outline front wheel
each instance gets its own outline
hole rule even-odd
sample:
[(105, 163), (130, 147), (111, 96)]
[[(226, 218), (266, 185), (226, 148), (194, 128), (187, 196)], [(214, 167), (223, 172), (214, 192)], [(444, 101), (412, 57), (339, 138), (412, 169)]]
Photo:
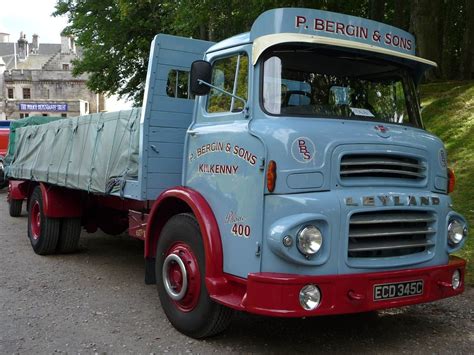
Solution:
[(168, 319), (175, 328), (184, 334), (197, 339), (212, 336), (225, 330), (228, 326), (234, 311), (215, 302), (210, 298), (205, 285), (205, 254), (201, 235), (198, 223), (192, 214), (184, 213), (172, 217), (164, 227), (158, 241), (156, 259), (156, 272), (159, 298), (163, 309)]

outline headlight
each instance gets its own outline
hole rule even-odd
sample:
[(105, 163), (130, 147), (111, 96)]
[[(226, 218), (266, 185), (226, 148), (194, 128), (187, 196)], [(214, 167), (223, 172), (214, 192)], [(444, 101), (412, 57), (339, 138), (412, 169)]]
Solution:
[(456, 219), (453, 219), (449, 222), (448, 227), (448, 243), (452, 246), (457, 246), (467, 235), (467, 228), (466, 224)]
[(306, 256), (309, 256), (313, 255), (319, 251), (322, 245), (323, 240), (321, 231), (316, 227), (311, 225), (303, 228), (297, 235), (297, 246), (299, 251)]

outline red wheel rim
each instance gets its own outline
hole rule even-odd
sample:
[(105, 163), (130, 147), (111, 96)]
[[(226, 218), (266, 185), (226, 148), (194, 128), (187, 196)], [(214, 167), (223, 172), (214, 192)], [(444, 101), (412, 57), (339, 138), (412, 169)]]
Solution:
[[(167, 252), (163, 269), (163, 281), (165, 285), (165, 289), (169, 296), (171, 295), (167, 288), (171, 286), (173, 292), (177, 299), (170, 298), (179, 309), (184, 312), (189, 312), (195, 308), (199, 300), (201, 285), (201, 276), (197, 259), (190, 246), (181, 242), (173, 245)], [(167, 257), (174, 254), (171, 259)], [(182, 293), (182, 295), (177, 295)]]
[(31, 217), (30, 223), (32, 238), (37, 241), (40, 237), (41, 231), (41, 213), (39, 203), (38, 201), (35, 201), (31, 209), (30, 213)]

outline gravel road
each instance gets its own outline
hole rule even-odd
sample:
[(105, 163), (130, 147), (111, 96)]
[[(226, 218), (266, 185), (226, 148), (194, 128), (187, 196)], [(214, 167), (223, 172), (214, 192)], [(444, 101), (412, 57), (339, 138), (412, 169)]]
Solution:
[(27, 353), (96, 353), (176, 353), (285, 352), (430, 353), (474, 353), (474, 289), (469, 287), (462, 296), (430, 304), (361, 315), (337, 316), (306, 319), (276, 319), (239, 313), (235, 316), (227, 332), (211, 339), (198, 341), (185, 337), (172, 328), (160, 307), (155, 286), (144, 284), (143, 244), (125, 236), (113, 237), (100, 233), (82, 235), (80, 252), (75, 254), (43, 257), (34, 254), (26, 235), (26, 214), (19, 218), (9, 218), (5, 191), (0, 191), (0, 354)]

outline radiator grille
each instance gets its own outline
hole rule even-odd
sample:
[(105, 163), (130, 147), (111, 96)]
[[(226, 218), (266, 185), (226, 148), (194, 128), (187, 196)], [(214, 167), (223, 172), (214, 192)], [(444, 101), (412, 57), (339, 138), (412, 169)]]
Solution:
[(354, 214), (350, 219), (348, 253), (348, 258), (367, 258), (390, 257), (407, 255), (422, 252), (434, 246), (434, 238), (432, 238), (436, 231), (434, 228), (435, 217), (432, 213), (420, 211), (389, 211), (367, 212)]
[(426, 176), (426, 168), (422, 162), (415, 158), (398, 155), (376, 154), (349, 154), (342, 157), (340, 168), (340, 176), (342, 180), (350, 178), (363, 177), (386, 178), (392, 178), (416, 180), (423, 180)]

